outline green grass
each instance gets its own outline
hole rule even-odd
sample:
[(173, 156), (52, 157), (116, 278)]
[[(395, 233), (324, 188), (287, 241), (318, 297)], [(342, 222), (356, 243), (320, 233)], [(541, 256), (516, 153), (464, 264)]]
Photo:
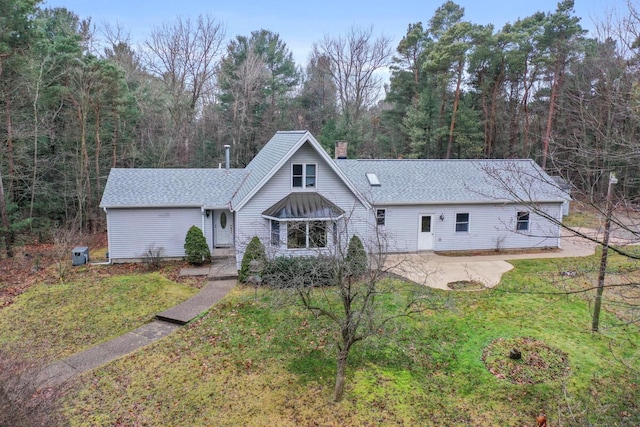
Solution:
[(95, 277), (77, 278), (72, 282), (59, 284), (42, 284), (31, 288), (17, 298), (13, 304), (0, 310), (0, 345), (4, 350), (34, 362), (45, 363), (65, 357), (92, 346), (125, 333), (150, 321), (156, 313), (183, 301), (195, 293), (196, 289), (170, 281), (158, 273), (122, 275), (108, 278)]
[[(295, 306), (274, 304), (278, 296), (262, 289), (256, 301), (253, 288), (237, 288), (202, 318), (166, 338), (134, 354), (83, 376), (76, 390), (66, 398), (66, 413), (70, 425), (188, 425), (192, 426), (335, 425), (532, 425), (540, 409), (546, 412), (553, 425), (584, 425), (588, 421), (597, 425), (639, 425), (640, 419), (639, 379), (621, 361), (637, 367), (640, 342), (637, 326), (620, 326), (617, 317), (604, 313), (602, 334), (591, 335), (589, 302), (578, 294), (567, 296), (520, 293), (526, 291), (557, 292), (557, 272), (594, 263), (595, 258), (583, 260), (519, 260), (495, 290), (467, 293), (436, 291), (436, 295), (449, 297), (447, 309), (432, 311), (410, 318), (399, 318), (388, 324), (384, 334), (355, 345), (350, 356), (345, 400), (337, 404), (331, 402), (335, 369), (335, 337), (325, 320), (314, 318)], [(531, 337), (566, 354), (570, 369), (566, 378), (534, 384), (513, 384), (489, 373), (481, 357), (486, 347), (498, 338)], [(392, 301), (383, 305), (388, 308), (396, 303)]]
[[(640, 344), (637, 326), (624, 324), (613, 314), (618, 308), (602, 313), (601, 334), (590, 333), (590, 294), (551, 295), (561, 289), (577, 290), (588, 286), (597, 268), (597, 256), (578, 259), (519, 260), (497, 288), (479, 292), (432, 291), (442, 308), (387, 323), (382, 334), (356, 344), (350, 355), (345, 399), (338, 404), (331, 402), (335, 370), (336, 338), (327, 319), (316, 319), (295, 305), (283, 304), (280, 295), (261, 289), (256, 300), (254, 288), (237, 288), (198, 320), (142, 350), (81, 376), (63, 400), (65, 425), (187, 425), (191, 426), (410, 425), (534, 425), (534, 417), (543, 409), (553, 425), (640, 425), (640, 378), (623, 364), (637, 368)], [(65, 284), (37, 285), (15, 299), (15, 303), (0, 310), (0, 348), (45, 362), (55, 360), (131, 330), (151, 319), (154, 314), (191, 296), (197, 289), (175, 283), (156, 273), (119, 275), (108, 279), (97, 274)], [(514, 339), (528, 336), (567, 355), (569, 370), (568, 376), (535, 384), (515, 384), (490, 374), (481, 357), (489, 345), (499, 339)], [(631, 278), (637, 264), (618, 256), (611, 256), (610, 269)], [(401, 297), (378, 298), (390, 314), (400, 305)], [(407, 285), (391, 281), (400, 295)], [(576, 276), (562, 276), (565, 271), (577, 271)]]
[(602, 218), (595, 212), (588, 211), (588, 212), (579, 212), (574, 211), (567, 216), (563, 218), (563, 224), (567, 226), (572, 227), (599, 228), (602, 224)]

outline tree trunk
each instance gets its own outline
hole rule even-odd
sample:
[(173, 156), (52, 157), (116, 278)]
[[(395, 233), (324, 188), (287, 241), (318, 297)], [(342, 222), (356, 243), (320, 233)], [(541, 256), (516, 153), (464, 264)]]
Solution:
[[(442, 92), (442, 96), (439, 115), (438, 120), (438, 131), (444, 124), (444, 118), (446, 106), (446, 86)], [(438, 158), (442, 158), (444, 154), (443, 138), (440, 134), (437, 138), (437, 145), (436, 149)]]
[(11, 101), (7, 95), (5, 103), (6, 126), (7, 138), (7, 150), (8, 174), (8, 190), (11, 200), (13, 200), (13, 195), (14, 187), (13, 183), (15, 179), (15, 171), (13, 153), (14, 155), (13, 143), (13, 139), (11, 111)]
[(338, 402), (342, 400), (343, 396), (346, 377), (346, 372), (348, 353), (348, 348), (342, 348), (338, 353), (337, 362), (337, 366), (336, 379), (334, 393), (334, 402)]
[(120, 116), (116, 114), (116, 117), (114, 121), (115, 125), (113, 130), (112, 141), (112, 157), (111, 168), (115, 168), (117, 164), (117, 147), (118, 135), (118, 131), (120, 124)]
[(528, 102), (529, 92), (528, 73), (528, 69), (529, 65), (527, 56), (525, 58), (525, 64), (523, 78), (523, 86), (524, 92), (522, 102), (522, 107), (524, 115), (523, 142), (523, 158), (529, 158), (529, 111)]
[(543, 170), (546, 170), (546, 166), (549, 148), (549, 145), (553, 123), (553, 119), (555, 111), (555, 106), (558, 94), (558, 89), (561, 73), (560, 66), (558, 59), (554, 72), (550, 98), (549, 112), (548, 114), (546, 130), (543, 139), (542, 155), (541, 166)]
[(38, 147), (39, 129), (38, 106), (40, 91), (40, 84), (42, 77), (42, 67), (40, 67), (40, 72), (35, 88), (35, 92), (32, 107), (34, 127), (33, 134), (34, 134), (33, 141), (33, 166), (32, 183), (29, 213), (29, 217), (32, 218), (34, 209), (36, 189), (38, 181)]
[(81, 133), (80, 138), (81, 147), (80, 160), (81, 165), (79, 185), (79, 189), (83, 194), (78, 194), (79, 216), (79, 226), (84, 229), (86, 228), (89, 218), (89, 211), (91, 204), (91, 185), (89, 169), (89, 158), (88, 153), (86, 129), (87, 125), (87, 116), (86, 112), (79, 102), (77, 105), (77, 117), (79, 121)]
[(453, 142), (453, 138), (455, 127), (456, 119), (456, 115), (459, 103), (463, 71), (464, 67), (464, 60), (460, 60), (458, 66), (458, 75), (454, 102), (449, 135), (446, 154), (446, 159), (451, 159), (451, 154)]
[(512, 81), (510, 86), (509, 97), (509, 104), (511, 113), (509, 123), (509, 135), (508, 150), (507, 154), (509, 158), (517, 157), (518, 134), (519, 126), (519, 103), (518, 99), (519, 91), (518, 83), (516, 81)]
[(483, 87), (484, 83), (484, 72), (480, 71), (478, 74), (478, 86), (481, 91), (481, 106), (483, 114), (484, 130), (484, 138), (483, 149), (484, 157), (487, 159), (491, 150), (490, 144), (491, 144), (489, 133), (490, 134), (489, 128), (490, 124), (489, 112), (487, 102), (487, 96), (485, 91)]
[(4, 230), (3, 235), (7, 257), (11, 258), (14, 256), (13, 249), (13, 237), (12, 233), (10, 229), (10, 224), (8, 215), (6, 207), (4, 189), (1, 170), (0, 171), (0, 215), (2, 222), (2, 227)]
[[(99, 105), (98, 103), (95, 109), (96, 118), (95, 141), (95, 150), (94, 163), (95, 171), (95, 188), (94, 186), (95, 197), (91, 200), (100, 200), (101, 191), (100, 178), (100, 166), (101, 144), (100, 132), (101, 130), (101, 113)], [(90, 206), (91, 212), (91, 230), (94, 235), (98, 229), (98, 220), (99, 216), (97, 212), (99, 206)]]

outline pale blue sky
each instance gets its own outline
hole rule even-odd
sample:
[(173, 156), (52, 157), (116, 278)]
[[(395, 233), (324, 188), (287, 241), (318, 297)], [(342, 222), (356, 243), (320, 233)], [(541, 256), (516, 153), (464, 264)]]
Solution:
[[(209, 14), (225, 24), (228, 39), (240, 35), (249, 35), (251, 31), (263, 28), (277, 32), (291, 50), (300, 66), (305, 64), (313, 42), (320, 40), (324, 34), (340, 34), (346, 32), (352, 25), (373, 26), (376, 33), (383, 33), (393, 39), (394, 49), (406, 31), (408, 23), (427, 22), (444, 0), (327, 0), (319, 1), (265, 0), (232, 0), (222, 1), (182, 0), (45, 0), (42, 7), (65, 7), (83, 18), (91, 17), (95, 25), (107, 22), (113, 25), (118, 23), (129, 32), (134, 43), (142, 41), (154, 26), (173, 21), (176, 16), (195, 17), (201, 14)], [(474, 23), (481, 24), (493, 23), (496, 28), (500, 28), (506, 23), (531, 15), (537, 11), (554, 11), (558, 0), (453, 0), (465, 9), (465, 18)], [(601, 21), (609, 11), (616, 10), (618, 14), (626, 15), (626, 0), (575, 0), (576, 14), (582, 18), (581, 23), (585, 29), (594, 30), (594, 21)]]

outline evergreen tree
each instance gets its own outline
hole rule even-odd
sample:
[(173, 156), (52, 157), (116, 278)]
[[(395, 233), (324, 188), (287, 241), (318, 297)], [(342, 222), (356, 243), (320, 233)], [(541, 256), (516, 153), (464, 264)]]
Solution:
[(202, 230), (196, 226), (192, 226), (188, 231), (185, 240), (184, 248), (185, 250), (186, 261), (194, 265), (202, 265), (211, 261), (211, 254)]

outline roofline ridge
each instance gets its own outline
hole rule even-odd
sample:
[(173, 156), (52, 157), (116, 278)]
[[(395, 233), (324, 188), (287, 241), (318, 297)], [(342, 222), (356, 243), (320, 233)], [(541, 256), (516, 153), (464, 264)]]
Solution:
[(356, 159), (334, 159), (335, 162), (347, 161), (366, 162), (391, 162), (418, 161), (441, 162), (497, 162), (495, 161), (504, 162), (531, 162), (535, 159), (524, 158), (508, 159), (509, 158), (489, 159), (429, 159), (409, 158), (405, 158), (397, 159), (391, 158), (387, 159), (383, 158), (368, 159), (364, 158), (358, 158)]

